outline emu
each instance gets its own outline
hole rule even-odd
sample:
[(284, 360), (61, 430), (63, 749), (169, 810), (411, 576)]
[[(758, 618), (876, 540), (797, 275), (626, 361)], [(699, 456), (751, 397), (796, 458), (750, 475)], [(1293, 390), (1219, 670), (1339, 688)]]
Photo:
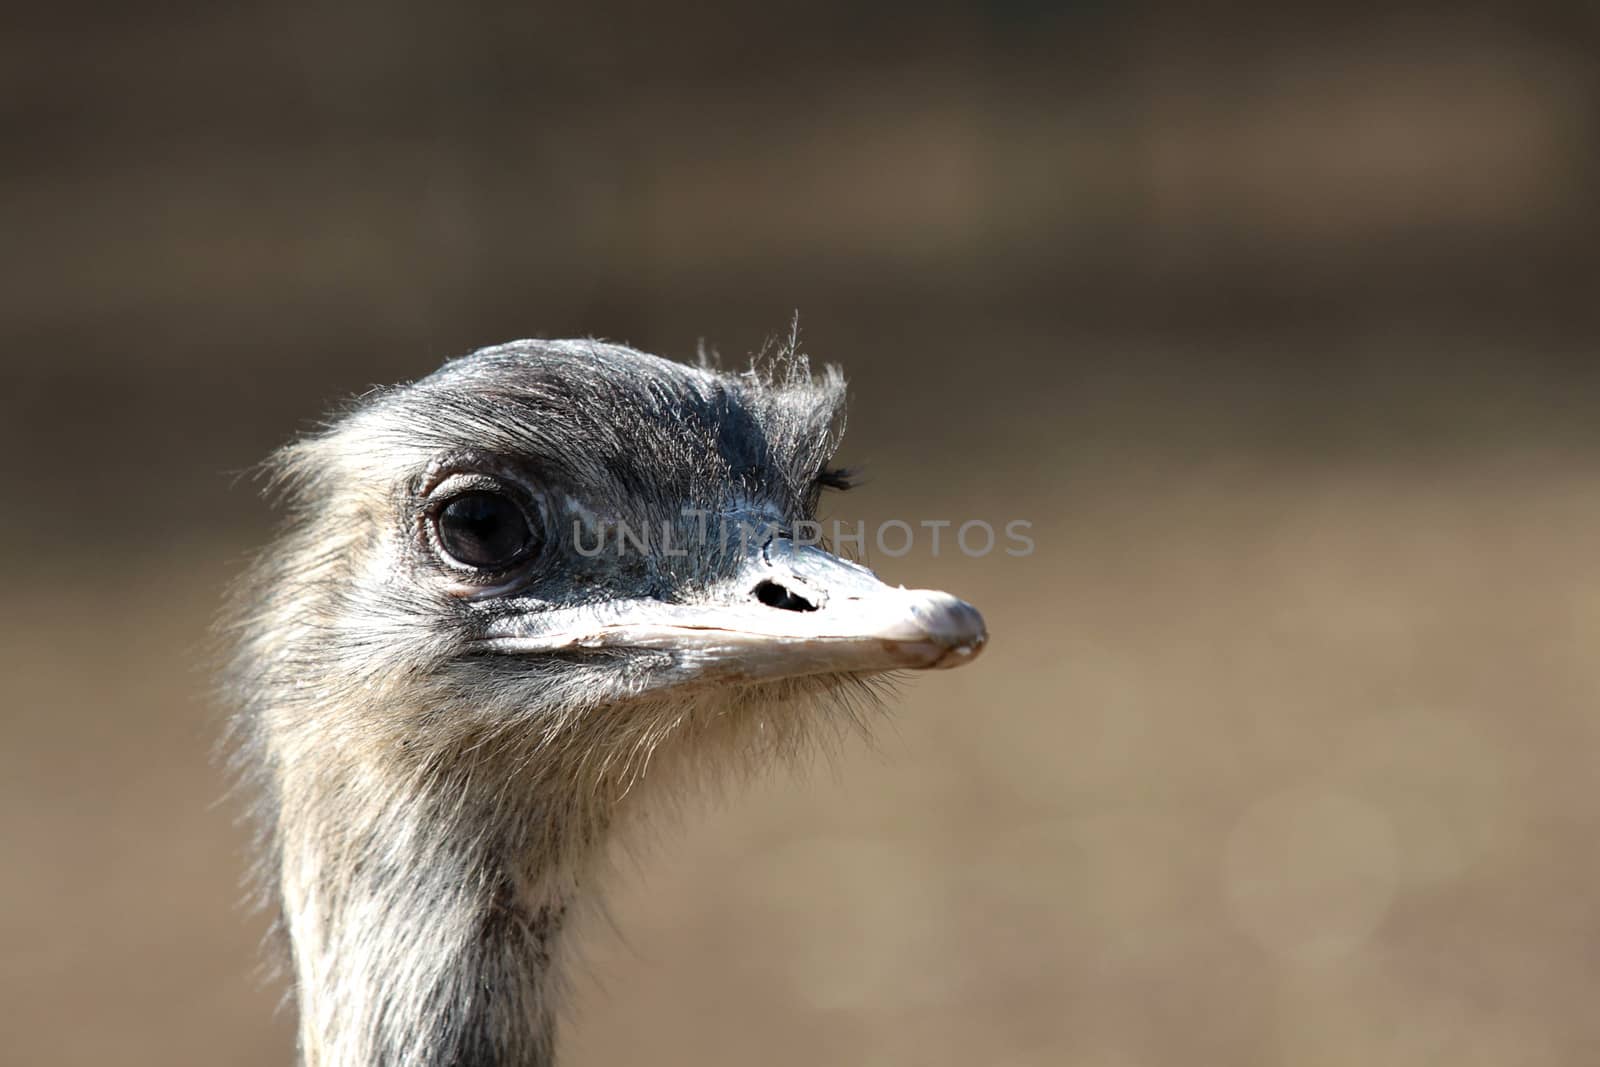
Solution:
[(485, 1067), (552, 1063), (565, 917), (603, 872), (602, 843), (653, 791), (634, 787), (801, 752), (817, 730), (854, 722), (887, 671), (958, 666), (982, 649), (987, 634), (979, 612), (947, 593), (893, 587), (803, 535), (825, 488), (849, 484), (831, 464), (843, 429), (844, 379), (834, 367), (817, 376), (793, 347), (741, 374), (682, 364), (594, 341), (521, 341), (475, 352), (414, 383), (371, 393), (270, 461), (271, 483), (286, 507), (285, 528), (237, 584), (226, 623), (233, 760), (257, 815), (260, 892), (275, 917), (298, 1012), (299, 1058), (314, 1067)]

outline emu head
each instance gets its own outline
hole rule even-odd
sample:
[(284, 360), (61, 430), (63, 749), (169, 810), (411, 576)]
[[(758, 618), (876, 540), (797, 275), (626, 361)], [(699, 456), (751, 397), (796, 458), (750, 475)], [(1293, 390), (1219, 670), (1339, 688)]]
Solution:
[(259, 797), (263, 893), (279, 913), (293, 967), (305, 1064), (547, 1064), (552, 1056), (557, 934), (603, 834), (637, 782), (706, 754), (748, 758), (791, 750), (831, 711), (848, 711), (878, 673), (963, 663), (986, 639), (979, 614), (948, 594), (893, 588), (806, 538), (842, 424), (843, 381), (832, 370), (819, 380), (793, 355), (766, 372), (728, 375), (591, 342), (517, 342), (455, 361), (422, 381), (367, 396), (323, 431), (285, 449), (274, 468), (289, 510), (288, 526), (235, 595), (233, 672), (237, 761)]
[[(246, 762), (265, 774), (271, 814), (333, 788), (340, 807), (369, 792), (388, 805), (426, 785), (524, 822), (530, 811), (506, 798), (530, 797), (536, 826), (515, 831), (551, 852), (587, 838), (665, 743), (701, 750), (714, 735), (742, 754), (788, 749), (833, 709), (849, 710), (873, 674), (964, 663), (986, 640), (981, 616), (949, 594), (891, 587), (807, 537), (842, 427), (843, 380), (833, 368), (818, 379), (794, 356), (763, 372), (724, 374), (601, 343), (523, 341), (477, 352), (413, 384), (370, 394), (321, 432), (285, 449), (275, 467), (289, 507), (289, 529), (262, 559), (238, 598), (240, 642), (233, 676)], [(284, 828), (268, 825), (281, 847)]]

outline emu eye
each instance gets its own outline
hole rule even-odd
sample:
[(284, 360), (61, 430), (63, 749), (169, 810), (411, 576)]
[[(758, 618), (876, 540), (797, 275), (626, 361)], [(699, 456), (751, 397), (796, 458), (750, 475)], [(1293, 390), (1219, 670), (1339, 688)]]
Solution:
[(517, 503), (502, 493), (487, 491), (469, 491), (454, 497), (437, 514), (437, 528), (440, 548), (455, 562), (476, 569), (499, 570), (515, 562), (533, 547), (535, 539), (526, 514)]

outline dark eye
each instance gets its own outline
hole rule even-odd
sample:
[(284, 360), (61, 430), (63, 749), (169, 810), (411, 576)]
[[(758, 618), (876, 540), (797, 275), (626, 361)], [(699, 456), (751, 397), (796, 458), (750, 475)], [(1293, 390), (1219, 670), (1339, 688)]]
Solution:
[(471, 491), (455, 496), (437, 514), (437, 528), (440, 547), (454, 562), (477, 569), (500, 570), (516, 561), (533, 548), (535, 539), (525, 511), (513, 500), (504, 494), (490, 491)]

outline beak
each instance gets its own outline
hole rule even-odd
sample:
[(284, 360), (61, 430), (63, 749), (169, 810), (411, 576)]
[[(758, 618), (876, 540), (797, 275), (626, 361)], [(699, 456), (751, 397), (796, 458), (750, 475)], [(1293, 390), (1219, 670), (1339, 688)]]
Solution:
[(751, 554), (733, 579), (700, 603), (635, 600), (505, 617), (492, 626), (484, 646), (491, 651), (526, 654), (614, 650), (646, 650), (669, 655), (681, 672), (697, 680), (760, 681), (827, 673), (865, 674), (902, 669), (943, 669), (971, 662), (988, 640), (984, 622), (977, 609), (945, 592), (888, 586), (867, 569), (820, 549), (776, 537)]

